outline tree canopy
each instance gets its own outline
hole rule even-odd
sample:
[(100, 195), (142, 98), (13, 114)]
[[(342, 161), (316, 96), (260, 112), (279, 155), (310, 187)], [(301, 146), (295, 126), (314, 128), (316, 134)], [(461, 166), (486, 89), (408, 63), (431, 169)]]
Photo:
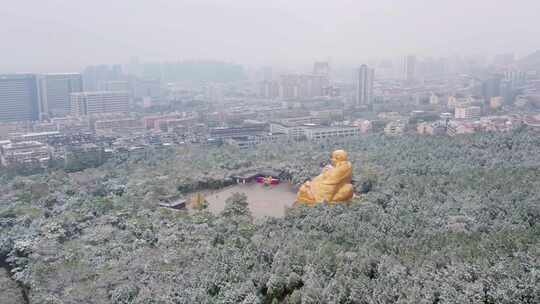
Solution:
[[(454, 138), (438, 137), (407, 137), (389, 138), (378, 135), (316, 143), (303, 142), (261, 146), (253, 150), (241, 151), (231, 147), (209, 148), (184, 147), (174, 151), (155, 152), (144, 159), (112, 160), (96, 168), (71, 173), (60, 170), (27, 176), (3, 176), (0, 185), (0, 263), (24, 292), (29, 303), (386, 303), (540, 303), (540, 152), (540, 136), (520, 130), (515, 133), (474, 135)], [(360, 196), (350, 206), (299, 208), (290, 209), (284, 218), (253, 219), (245, 196), (237, 193), (228, 199), (225, 210), (219, 215), (205, 210), (186, 212), (158, 208), (158, 201), (172, 197), (181, 197), (204, 188), (213, 189), (223, 186), (231, 172), (269, 167), (288, 171), (296, 185), (319, 173), (321, 163), (327, 162), (331, 151), (339, 148), (347, 150), (354, 167), (355, 187)]]

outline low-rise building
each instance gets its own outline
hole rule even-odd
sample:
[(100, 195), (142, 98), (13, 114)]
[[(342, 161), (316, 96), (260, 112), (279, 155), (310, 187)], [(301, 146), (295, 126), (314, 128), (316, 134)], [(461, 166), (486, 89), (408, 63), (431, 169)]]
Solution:
[(396, 121), (401, 120), (406, 118), (398, 112), (382, 112), (377, 115), (378, 118), (383, 120), (390, 121)]
[(268, 133), (269, 129), (267, 123), (262, 123), (260, 124), (250, 124), (234, 127), (224, 127), (214, 128), (210, 129), (210, 135), (209, 133), (210, 138), (219, 139), (234, 138), (232, 137), (251, 136), (262, 135)]
[(1, 162), (3, 166), (9, 166), (21, 164), (44, 164), (48, 162), (51, 158), (51, 152), (50, 148), (46, 145), (40, 142), (34, 141), (24, 141), (22, 142), (11, 142), (0, 146)]
[(481, 114), (481, 108), (477, 106), (460, 106), (455, 108), (455, 118), (458, 119), (473, 120), (477, 120), (480, 118)]
[(275, 121), (285, 125), (292, 126), (297, 126), (307, 124), (319, 124), (323, 121), (320, 117), (308, 115), (306, 116), (299, 116), (286, 118), (278, 120)]
[(446, 123), (445, 121), (437, 121), (435, 122), (427, 122), (419, 123), (417, 126), (417, 133), (423, 135), (442, 135), (446, 134), (447, 130)]
[(270, 124), (270, 132), (273, 133), (278, 133), (285, 134), (288, 138), (295, 139), (300, 139), (305, 138), (305, 126), (303, 125), (291, 124), (286, 124), (278, 122), (273, 122), (271, 123)]
[(445, 112), (440, 114), (440, 118), (443, 120), (448, 120), (452, 119), (453, 115), (451, 114), (453, 113)]
[(473, 134), (478, 131), (480, 130), (480, 122), (470, 122), (456, 121), (452, 121), (448, 123), (447, 130), (447, 134), (450, 136), (454, 136), (462, 134)]
[(38, 132), (28, 133), (14, 136), (10, 139), (14, 142), (26, 142), (37, 141), (43, 143), (47, 143), (52, 140), (63, 137), (63, 136), (60, 132), (56, 131), (52, 131), (50, 132)]
[(0, 140), (4, 139), (8, 139), (17, 134), (24, 134), (32, 131), (32, 126), (31, 122), (14, 122), (4, 123), (0, 122)]
[(530, 104), (530, 103), (529, 99), (524, 96), (520, 95), (521, 96), (517, 96), (515, 101), (514, 105), (519, 108), (524, 108), (529, 106)]
[(405, 130), (406, 125), (404, 122), (397, 120), (399, 121), (392, 121), (388, 123), (384, 129), (384, 133), (385, 135), (394, 136), (398, 136), (403, 134)]
[(144, 130), (142, 123), (140, 120), (133, 118), (121, 118), (119, 119), (106, 119), (96, 120), (94, 123), (94, 130), (98, 135), (116, 132), (119, 133), (133, 132), (138, 130), (140, 131)]
[(526, 115), (523, 120), (523, 122), (528, 128), (536, 130), (540, 130), (540, 115)]
[(353, 123), (353, 126), (360, 128), (360, 132), (364, 134), (371, 132), (373, 128), (373, 125), (371, 121), (369, 120), (358, 120)]
[(146, 129), (157, 129), (157, 125), (158, 126), (157, 122), (161, 120), (172, 119), (177, 119), (182, 117), (182, 115), (178, 113), (175, 113), (171, 114), (163, 115), (147, 116), (143, 118), (144, 125)]
[(498, 97), (492, 97), (490, 101), (490, 108), (494, 109), (494, 110), (498, 109), (502, 107), (504, 103), (504, 98), (500, 96), (496, 96)]
[(462, 105), (467, 105), (475, 101), (475, 98), (471, 96), (456, 96), (452, 95), (448, 97), (447, 106), (448, 108), (452, 108), (452, 109)]
[(50, 122), (38, 122), (33, 124), (33, 131), (36, 132), (49, 132), (58, 131), (58, 126), (56, 123)]
[(434, 93), (432, 92), (430, 96), (429, 103), (432, 105), (438, 105), (440, 104), (443, 97), (443, 95), (438, 93)]
[(427, 129), (428, 131), (428, 127), (430, 124), (426, 122), (423, 122), (418, 124), (416, 130), (418, 134), (423, 135), (428, 134)]
[(174, 113), (170, 114), (151, 116), (147, 116), (143, 118), (144, 126), (147, 129), (151, 129), (164, 131), (168, 131), (171, 126), (178, 125), (180, 124), (186, 127), (190, 127), (196, 125), (199, 119), (197, 116), (184, 113)]
[(278, 141), (287, 139), (286, 134), (280, 133), (267, 133), (269, 134), (264, 134), (252, 136), (243, 136), (230, 138), (225, 141), (229, 144), (235, 145), (242, 149), (245, 149), (258, 146), (258, 145), (278, 142)]
[(333, 109), (315, 110), (310, 111), (310, 115), (316, 118), (327, 121), (338, 120), (343, 120), (344, 114), (344, 110), (340, 108), (336, 109)]
[(0, 140), (0, 148), (5, 145), (11, 144), (11, 140)]
[(482, 131), (493, 132), (506, 132), (516, 128), (516, 127), (520, 126), (520, 120), (513, 116), (501, 115), (503, 116), (496, 116), (482, 117), (480, 120), (480, 124)]
[(54, 118), (50, 121), (57, 125), (57, 130), (63, 133), (77, 133), (86, 132), (91, 130), (90, 120), (86, 117), (63, 117), (61, 118)]
[(181, 126), (190, 129), (197, 124), (198, 120), (199, 119), (195, 116), (187, 116), (185, 117), (173, 119), (161, 119), (157, 121), (156, 122), (156, 129), (165, 132), (170, 132), (176, 128), (176, 127)]
[(87, 143), (74, 146), (67, 147), (65, 152), (64, 159), (64, 164), (66, 169), (71, 170), (78, 170), (83, 169), (89, 167), (95, 167), (101, 165), (106, 159), (108, 155), (105, 152), (104, 148), (95, 144), (91, 143)]
[(317, 140), (333, 138), (344, 137), (350, 137), (359, 136), (360, 132), (360, 128), (352, 126), (351, 127), (343, 126), (325, 126), (309, 125), (305, 125), (305, 135), (308, 140)]

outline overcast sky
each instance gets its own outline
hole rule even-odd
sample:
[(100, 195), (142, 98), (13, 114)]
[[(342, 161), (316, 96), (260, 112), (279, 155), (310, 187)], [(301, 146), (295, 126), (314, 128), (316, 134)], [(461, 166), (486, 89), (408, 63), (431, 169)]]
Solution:
[(84, 65), (102, 63), (127, 63), (130, 57), (137, 56), (141, 59), (162, 60), (212, 59), (259, 65), (272, 64), (303, 64), (330, 57), (333, 62), (356, 64), (373, 57), (397, 56), (407, 53), (438, 56), (457, 53), (462, 54), (512, 52), (521, 55), (540, 48), (540, 0), (341, 0), (89, 0), (0, 0), (0, 70), (49, 70), (78, 69)]

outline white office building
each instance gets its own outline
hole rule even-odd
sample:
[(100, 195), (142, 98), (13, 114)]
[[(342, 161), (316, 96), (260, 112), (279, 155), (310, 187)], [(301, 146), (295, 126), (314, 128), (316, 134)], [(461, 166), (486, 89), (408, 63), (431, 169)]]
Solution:
[(117, 92), (103, 91), (101, 92), (91, 92), (71, 93), (71, 114), (75, 116), (81, 116), (108, 113), (114, 113), (129, 112), (129, 92)]

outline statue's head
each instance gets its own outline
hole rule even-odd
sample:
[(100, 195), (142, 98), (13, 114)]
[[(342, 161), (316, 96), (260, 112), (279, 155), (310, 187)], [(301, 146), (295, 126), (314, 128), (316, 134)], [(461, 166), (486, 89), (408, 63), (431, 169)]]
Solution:
[(331, 162), (332, 160), (332, 165), (335, 166), (339, 163), (348, 160), (348, 155), (346, 151), (342, 150), (337, 150), (332, 153), (332, 157)]

